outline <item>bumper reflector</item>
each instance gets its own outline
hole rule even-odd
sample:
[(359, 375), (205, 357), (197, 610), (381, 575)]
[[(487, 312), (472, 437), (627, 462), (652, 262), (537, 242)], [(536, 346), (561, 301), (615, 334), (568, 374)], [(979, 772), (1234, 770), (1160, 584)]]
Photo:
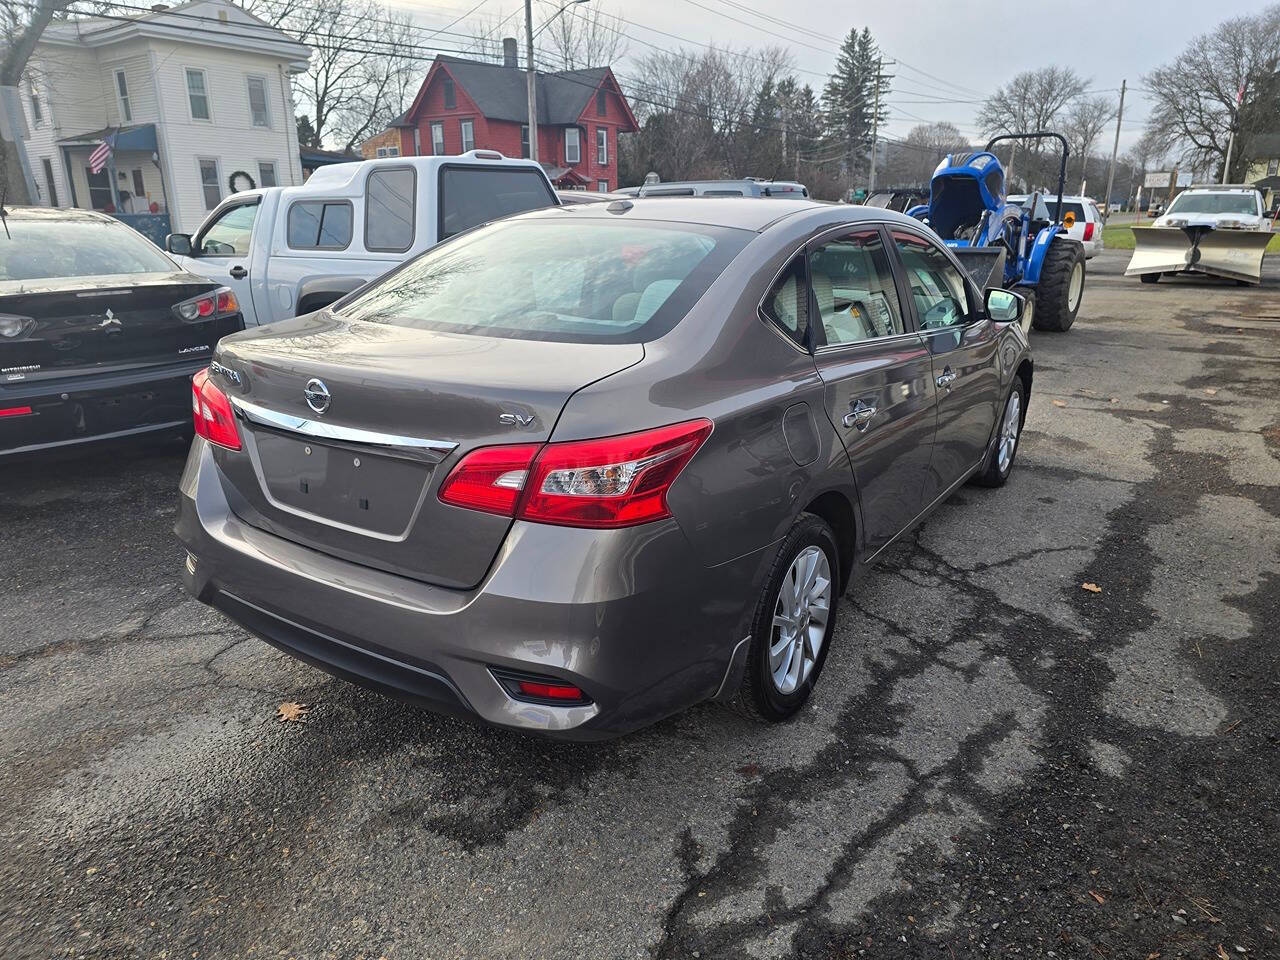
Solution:
[(13, 417), (31, 415), (33, 411), (30, 406), (16, 406), (18, 407), (0, 408), (0, 417)]
[(562, 706), (590, 704), (591, 700), (578, 686), (556, 678), (530, 674), (514, 673), (491, 668), (492, 673), (507, 694), (513, 698), (522, 701)]

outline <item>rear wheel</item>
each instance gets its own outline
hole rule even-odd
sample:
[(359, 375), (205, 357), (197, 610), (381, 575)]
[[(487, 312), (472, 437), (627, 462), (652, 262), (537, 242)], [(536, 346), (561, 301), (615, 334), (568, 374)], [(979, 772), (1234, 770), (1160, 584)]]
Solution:
[(1079, 243), (1054, 238), (1046, 254), (1035, 293), (1036, 299), (1033, 325), (1037, 330), (1065, 332), (1072, 326), (1078, 312), (1082, 298), (1086, 271), (1083, 250)]
[(1160, 280), (1161, 274), (1157, 273), (1140, 274), (1140, 281), (1145, 284), (1152, 284), (1156, 283)]
[(776, 722), (788, 719), (802, 708), (816, 683), (827, 654), (836, 619), (838, 595), (837, 579), (840, 567), (836, 542), (830, 526), (816, 515), (801, 514), (780, 548), (755, 613), (747, 665), (740, 687), (731, 705), (742, 714), (756, 720)]

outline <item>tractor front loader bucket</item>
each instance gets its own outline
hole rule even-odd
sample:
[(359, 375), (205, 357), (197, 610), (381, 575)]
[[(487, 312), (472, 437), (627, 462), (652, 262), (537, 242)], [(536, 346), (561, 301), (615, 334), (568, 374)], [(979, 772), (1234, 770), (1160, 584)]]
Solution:
[(986, 247), (951, 247), (952, 251), (957, 257), (968, 274), (980, 291), (992, 287), (999, 287), (1003, 286), (1006, 251), (1003, 246), (988, 246)]
[(1228, 229), (1218, 230), (1203, 226), (1190, 226), (1181, 228), (1131, 227), (1135, 240), (1134, 253), (1125, 272), (1125, 276), (1183, 272), (1195, 272), (1253, 283), (1260, 283), (1263, 254), (1271, 238), (1272, 233)]

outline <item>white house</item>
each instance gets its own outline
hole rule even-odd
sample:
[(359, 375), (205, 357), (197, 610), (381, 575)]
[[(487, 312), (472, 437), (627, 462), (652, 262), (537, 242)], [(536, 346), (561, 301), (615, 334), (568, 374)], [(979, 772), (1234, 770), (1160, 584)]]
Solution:
[[(196, 0), (172, 8), (159, 4), (135, 16), (96, 16), (51, 23), (35, 49), (21, 94), (29, 132), (25, 147), (42, 204), (109, 211), (161, 241), (165, 232), (193, 232), (207, 212), (235, 188), (302, 183), (290, 76), (306, 69), (310, 49), (226, 0)], [(111, 165), (96, 175), (90, 171), (90, 156), (104, 137), (114, 134), (117, 142)]]

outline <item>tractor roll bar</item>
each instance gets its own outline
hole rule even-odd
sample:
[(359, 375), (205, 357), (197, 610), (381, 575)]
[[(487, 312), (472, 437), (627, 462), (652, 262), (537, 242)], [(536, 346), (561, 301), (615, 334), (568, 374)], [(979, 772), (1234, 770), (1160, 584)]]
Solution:
[(1061, 144), (1061, 156), (1057, 204), (1055, 222), (1061, 222), (1064, 190), (1069, 152), (1069, 146), (1064, 136), (1055, 132), (1043, 131), (1026, 133), (1005, 134), (994, 137), (989, 140), (986, 146), (986, 151), (992, 151), (995, 144), (1002, 141), (1011, 140), (1026, 140), (1050, 138), (1055, 139)]

